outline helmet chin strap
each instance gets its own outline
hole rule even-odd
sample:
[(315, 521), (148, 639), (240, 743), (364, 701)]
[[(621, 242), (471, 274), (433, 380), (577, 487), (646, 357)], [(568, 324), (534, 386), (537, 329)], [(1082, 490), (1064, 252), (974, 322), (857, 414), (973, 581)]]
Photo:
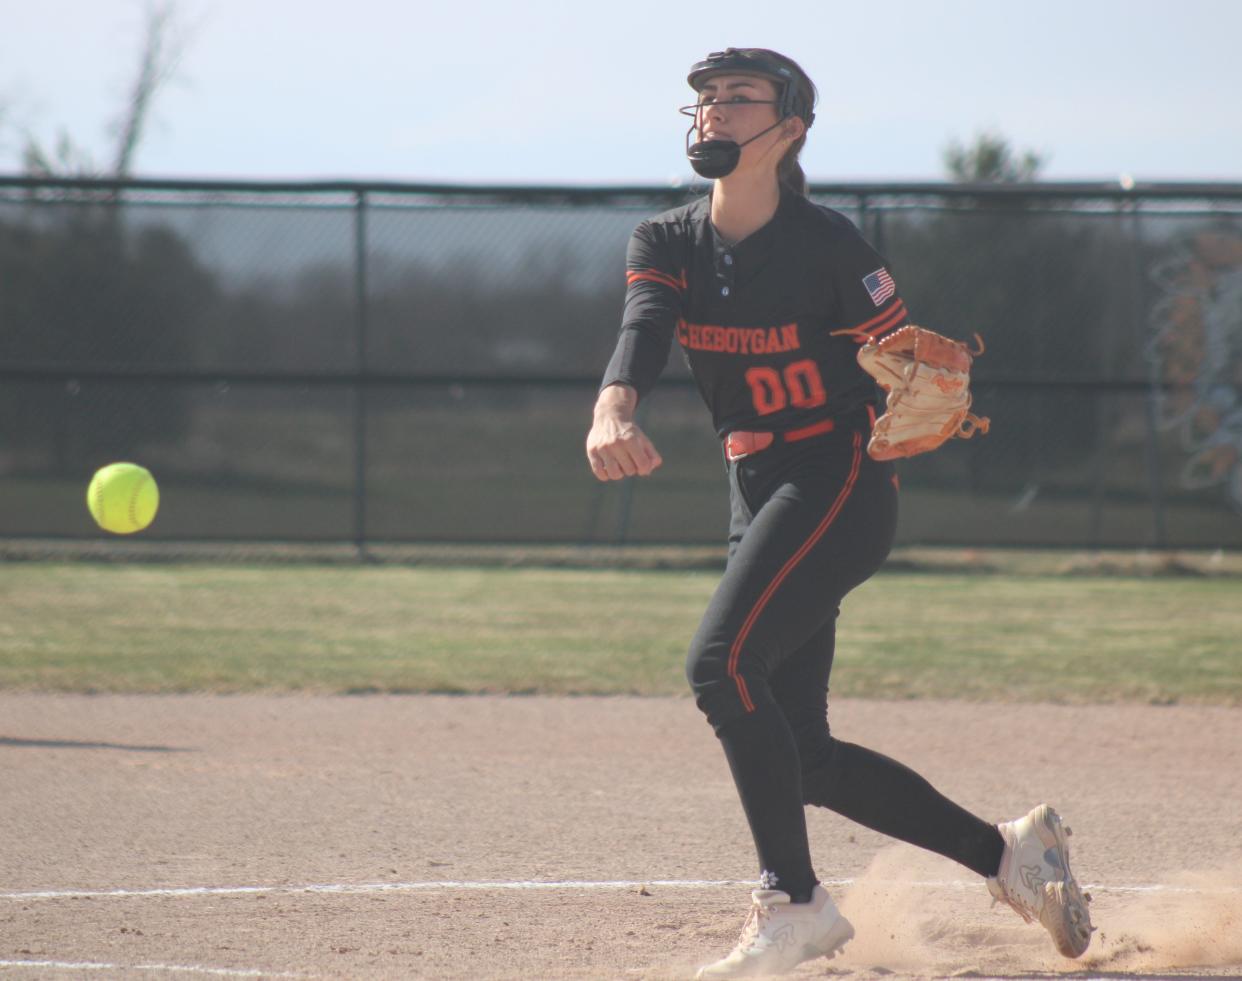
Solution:
[(770, 126), (740, 144), (732, 140), (712, 140), (700, 141), (690, 144), (690, 136), (698, 127), (697, 121), (692, 124), (686, 135), (687, 147), (686, 153), (693, 170), (700, 176), (709, 179), (718, 179), (727, 176), (733, 172), (739, 162), (742, 148), (758, 139), (782, 124), (787, 117), (782, 117)]

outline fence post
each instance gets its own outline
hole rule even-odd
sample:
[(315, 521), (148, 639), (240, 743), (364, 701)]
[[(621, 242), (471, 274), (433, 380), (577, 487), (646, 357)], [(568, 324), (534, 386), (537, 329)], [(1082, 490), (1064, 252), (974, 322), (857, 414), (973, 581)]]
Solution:
[[(1158, 366), (1149, 358), (1151, 384), (1146, 397), (1146, 457), (1152, 517), (1152, 546), (1163, 549), (1167, 543), (1165, 513), (1161, 481), (1158, 413), (1156, 387), (1161, 384)], [(1149, 318), (1147, 298), (1147, 280), (1142, 258), (1142, 230), (1138, 197), (1130, 201), (1131, 227), (1131, 280), (1130, 299), (1133, 321), (1142, 315), (1146, 322)]]
[[(1125, 349), (1128, 340), (1121, 337), (1122, 330), (1128, 325), (1132, 328), (1137, 315), (1131, 287), (1133, 257), (1127, 254), (1127, 201), (1117, 201), (1114, 211), (1115, 270), (1117, 295), (1128, 298), (1099, 327), (1104, 333), (1101, 345), (1103, 377), (1106, 386), (1117, 379), (1117, 352)], [(1107, 482), (1109, 474), (1109, 436), (1121, 411), (1104, 388), (1094, 393), (1093, 413), (1095, 430), (1088, 511), (1087, 548), (1093, 552), (1102, 547), (1104, 523), (1107, 501)]]
[(885, 236), (883, 224), (883, 209), (878, 207), (871, 207), (868, 196), (862, 196), (860, 200), (860, 216), (869, 218), (871, 226), (870, 233), (864, 232), (864, 236), (876, 251), (887, 258)]
[(355, 352), (356, 378), (353, 388), (354, 400), (354, 450), (353, 537), (359, 559), (366, 559), (366, 549), (367, 396), (366, 382), (367, 370), (368, 301), (367, 286), (366, 241), (367, 234), (366, 217), (367, 194), (365, 190), (359, 188), (355, 193), (354, 221), (355, 309)]

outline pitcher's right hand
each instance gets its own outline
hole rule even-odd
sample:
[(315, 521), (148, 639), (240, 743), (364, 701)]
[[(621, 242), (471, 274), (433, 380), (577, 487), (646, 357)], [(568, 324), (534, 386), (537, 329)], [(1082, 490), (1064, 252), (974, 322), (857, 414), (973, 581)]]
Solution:
[(592, 471), (598, 480), (615, 480), (630, 476), (647, 476), (662, 464), (662, 458), (650, 440), (632, 419), (637, 403), (637, 392), (630, 386), (614, 383), (600, 393), (595, 406), (593, 424), (586, 439), (586, 453)]

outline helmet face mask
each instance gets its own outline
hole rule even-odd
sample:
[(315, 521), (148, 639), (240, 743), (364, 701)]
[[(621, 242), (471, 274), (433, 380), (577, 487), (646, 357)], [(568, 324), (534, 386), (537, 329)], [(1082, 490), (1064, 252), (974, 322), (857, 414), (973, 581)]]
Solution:
[(776, 105), (777, 121), (741, 144), (731, 140), (701, 140), (691, 143), (691, 135), (695, 133), (700, 123), (699, 114), (704, 105), (703, 101), (679, 109), (680, 113), (694, 117), (686, 136), (687, 155), (692, 167), (701, 176), (712, 180), (726, 176), (736, 168), (743, 146), (765, 134), (792, 116), (800, 117), (809, 129), (815, 115), (799, 93), (798, 78), (793, 70), (773, 60), (728, 47), (725, 51), (711, 53), (707, 59), (693, 65), (686, 81), (699, 93), (709, 80), (720, 75), (741, 75), (763, 78), (775, 84), (777, 97), (773, 100), (746, 100), (745, 105)]
[(758, 76), (773, 82), (777, 88), (778, 115), (782, 120), (791, 116), (800, 116), (809, 129), (814, 119), (814, 113), (811, 106), (806, 105), (798, 90), (798, 78), (794, 70), (771, 59), (747, 53), (734, 48), (728, 48), (723, 51), (710, 53), (706, 59), (693, 65), (687, 77), (688, 84), (698, 93), (709, 79), (718, 75), (728, 74)]
[[(695, 119), (697, 125), (699, 111), (714, 103), (700, 101), (698, 102), (679, 107), (677, 112)], [(728, 103), (732, 105), (771, 105), (780, 107), (782, 104), (781, 100), (764, 100), (747, 98), (739, 103)], [(781, 114), (778, 108), (778, 115), (781, 121), (790, 116)]]

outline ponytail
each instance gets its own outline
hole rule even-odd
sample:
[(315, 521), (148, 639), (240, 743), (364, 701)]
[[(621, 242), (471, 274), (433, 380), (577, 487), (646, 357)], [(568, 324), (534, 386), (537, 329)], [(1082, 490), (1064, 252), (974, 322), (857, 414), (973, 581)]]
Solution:
[(808, 193), (808, 182), (802, 167), (798, 161), (798, 157), (804, 137), (788, 150), (778, 166), (778, 180), (782, 186), (799, 195), (805, 197)]

